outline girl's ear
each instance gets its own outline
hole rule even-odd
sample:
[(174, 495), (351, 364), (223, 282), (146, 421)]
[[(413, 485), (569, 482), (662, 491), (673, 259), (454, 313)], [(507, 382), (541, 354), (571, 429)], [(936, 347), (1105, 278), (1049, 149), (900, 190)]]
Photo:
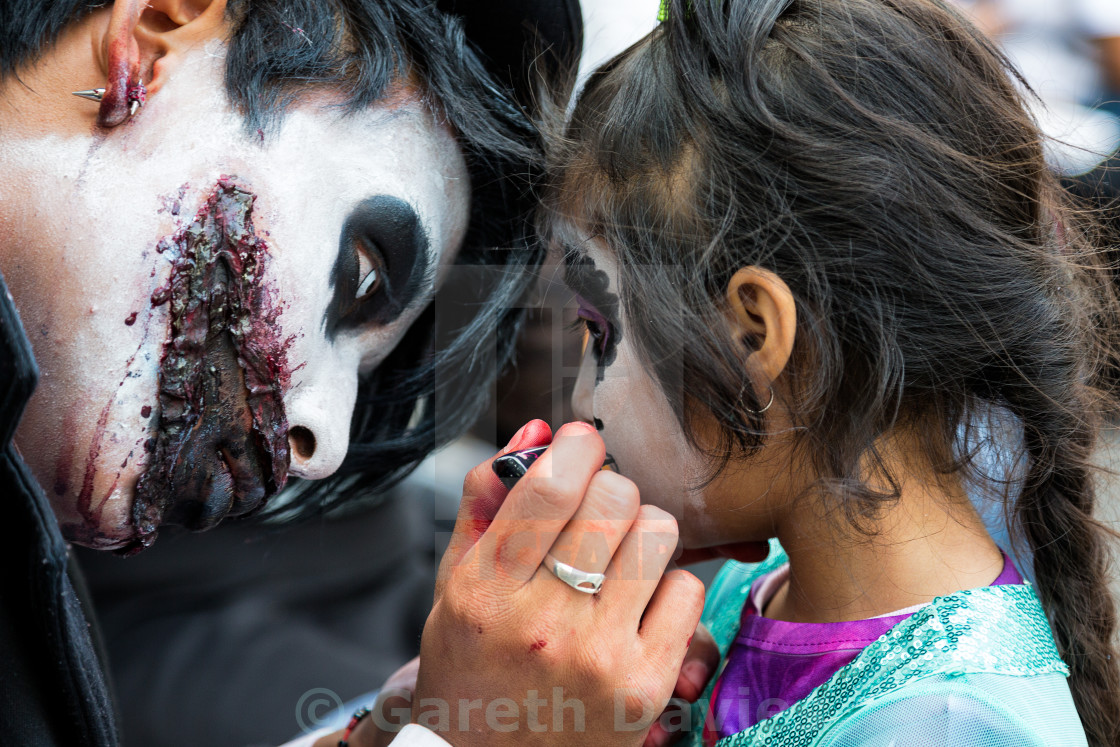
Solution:
[(755, 382), (771, 385), (783, 371), (791, 356), (796, 332), (796, 304), (790, 288), (776, 273), (756, 266), (748, 266), (738, 270), (730, 280), (727, 290), (732, 336), (747, 349), (750, 368), (755, 375), (765, 377), (765, 382)]
[(101, 63), (107, 78), (98, 116), (98, 125), (111, 128), (128, 120), (135, 101), (142, 104), (146, 97), (157, 92), (177, 62), (177, 53), (222, 29), (224, 21), (225, 0), (116, 0), (113, 5), (108, 26), (101, 41)]

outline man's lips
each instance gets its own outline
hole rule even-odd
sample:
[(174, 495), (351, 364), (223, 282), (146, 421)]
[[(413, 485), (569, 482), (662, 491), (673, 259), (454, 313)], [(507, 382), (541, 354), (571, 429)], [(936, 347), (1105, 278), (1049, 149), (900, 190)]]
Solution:
[(228, 449), (222, 448), (212, 457), (193, 467), (194, 478), (180, 481), (182, 489), (164, 515), (162, 523), (181, 526), (193, 531), (203, 531), (214, 527), (226, 516), (240, 516), (251, 512), (263, 504), (268, 495), (262, 475), (247, 469), (231, 457)]
[[(228, 514), (241, 515), (258, 507), (278, 488), (273, 477), (269, 444), (255, 431), (245, 373), (239, 362), (240, 353), (226, 326), (229, 321), (211, 304), (202, 358), (196, 364), (202, 370), (194, 372), (192, 410), (197, 416), (189, 432), (179, 445), (170, 476), (174, 489), (162, 521), (198, 531), (212, 528)], [(213, 271), (214, 283), (221, 288), (230, 282), (230, 273), (220, 261)]]

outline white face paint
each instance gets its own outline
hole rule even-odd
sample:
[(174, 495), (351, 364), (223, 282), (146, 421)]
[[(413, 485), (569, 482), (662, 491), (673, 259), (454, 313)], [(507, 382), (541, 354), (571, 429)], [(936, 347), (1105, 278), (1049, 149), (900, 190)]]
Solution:
[[(587, 261), (575, 265), (569, 261), (565, 273), (569, 285), (579, 298), (581, 318), (588, 321), (589, 337), (572, 397), (572, 410), (578, 419), (596, 424), (608, 453), (615, 458), (619, 471), (638, 485), (642, 503), (655, 504), (678, 519), (681, 543), (688, 549), (747, 541), (763, 541), (774, 535), (772, 508), (783, 500), (783, 491), (774, 491), (774, 463), (766, 467), (760, 457), (749, 466), (733, 463), (711, 481), (709, 460), (687, 441), (671, 403), (635, 347), (635, 340), (619, 300), (617, 265), (613, 256), (598, 239), (583, 243)], [(610, 327), (604, 346), (604, 323)], [(709, 427), (700, 417), (700, 429)]]
[[(248, 137), (223, 95), (224, 46), (214, 41), (192, 50), (133, 120), (108, 132), (49, 134), (24, 125), (0, 129), (0, 264), (41, 368), (41, 380), (16, 435), (17, 446), (51, 500), (66, 536), (91, 547), (120, 548), (139, 538), (132, 511), (139, 480), (155, 459), (151, 451), (161, 418), (160, 379), (173, 318), (165, 287), (190, 264), (181, 245), (157, 252), (160, 240), (181, 235), (222, 183), (252, 196), (251, 217), (259, 245), (260, 274), (241, 289), (260, 297), (246, 333), (262, 359), (279, 366), (271, 381), (295, 436), (290, 472), (317, 479), (335, 472), (345, 454), (359, 373), (371, 370), (391, 351), (429, 300), (467, 230), (469, 187), (464, 160), (448, 127), (437, 123), (413, 90), (399, 90), (368, 110), (345, 118), (326, 95), (292, 109), (276, 132)], [(377, 314), (360, 304), (340, 311), (338, 288), (353, 298), (372, 268), (398, 283), (366, 282), (366, 301), (377, 300)], [(230, 482), (246, 434), (239, 434), (213, 458), (227, 464), (213, 480)], [(422, 255), (412, 284), (392, 275), (418, 252)], [(192, 519), (205, 527), (225, 513), (219, 504)], [(246, 419), (247, 408), (240, 403), (221, 416)], [(68, 107), (88, 107), (92, 124), (97, 106), (74, 98)]]

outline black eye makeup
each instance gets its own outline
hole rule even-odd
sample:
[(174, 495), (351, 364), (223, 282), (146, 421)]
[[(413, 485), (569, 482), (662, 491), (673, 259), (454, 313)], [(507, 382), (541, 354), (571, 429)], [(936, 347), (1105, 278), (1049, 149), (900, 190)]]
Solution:
[(413, 300), (430, 266), (429, 243), (417, 212), (406, 202), (391, 195), (379, 195), (360, 202), (346, 219), (341, 231), (338, 254), (331, 276), (334, 295), (328, 308), (325, 326), (329, 338), (342, 331), (372, 323), (385, 324), (398, 317)]
[(577, 312), (577, 325), (586, 329), (590, 339), (589, 346), (598, 359), (612, 349), (614, 337), (611, 324), (601, 312), (585, 299), (577, 294), (576, 299), (578, 305)]
[(565, 251), (563, 267), (566, 285), (576, 294), (578, 306), (577, 323), (586, 327), (590, 340), (589, 344), (597, 362), (596, 385), (604, 379), (606, 369), (615, 361), (618, 344), (623, 334), (619, 313), (619, 297), (609, 291), (609, 277), (606, 272), (598, 268), (587, 254), (575, 248), (570, 248)]

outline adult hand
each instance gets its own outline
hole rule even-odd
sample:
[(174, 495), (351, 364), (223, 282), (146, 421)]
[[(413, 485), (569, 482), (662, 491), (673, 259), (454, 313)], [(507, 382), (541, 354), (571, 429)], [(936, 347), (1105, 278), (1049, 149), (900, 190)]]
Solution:
[[(419, 667), (419, 657), (415, 657), (390, 676), (381, 686), (370, 717), (363, 720), (354, 731), (349, 741), (356, 747), (388, 747), (402, 727), (411, 721), (411, 705), (413, 701)], [(719, 663), (718, 647), (707, 628), (700, 624), (691, 641), (674, 688), (673, 700), (691, 703), (699, 698)], [(674, 704), (652, 726), (642, 747), (664, 747), (675, 743), (689, 733), (676, 727), (674, 719), (682, 710)], [(342, 736), (342, 730), (321, 738), (314, 747), (335, 747)]]
[[(514, 451), (548, 444), (551, 439), (551, 430), (545, 421), (534, 420), (522, 427), (505, 447), (490, 460), (476, 467), (465, 482), (474, 489), (470, 501), (471, 511), (465, 511), (466, 498), (461, 504), (451, 542), (443, 557), (444, 564), (450, 558), (459, 559), (484, 532), (494, 518), (508, 491), (492, 471), (491, 464), (495, 459)], [(355, 747), (383, 747), (391, 742), (397, 733), (411, 720), (411, 707), (419, 665), (418, 656), (400, 668), (383, 683), (371, 714), (354, 729), (348, 741)], [(312, 747), (336, 747), (346, 730), (341, 729), (325, 735), (315, 741)], [(437, 579), (435, 598), (437, 602), (443, 593), (438, 581), (443, 578), (442, 570)]]
[[(677, 543), (676, 520), (653, 506), (640, 506), (637, 489), (626, 477), (599, 469), (605, 455), (602, 441), (592, 427), (579, 423), (563, 426), (550, 447), (507, 496), (487, 463), (473, 470), (465, 482), (464, 497), (453, 538), (439, 570), (435, 605), (425, 628), (412, 720), (436, 731), (453, 745), (549, 744), (640, 745), (673, 692), (703, 604), (703, 586), (692, 574), (678, 570), (665, 573)], [(547, 554), (580, 570), (607, 574), (600, 593), (593, 596), (573, 589), (540, 565)], [(507, 451), (538, 445), (541, 425), (530, 424), (513, 439)]]
[[(390, 676), (379, 689), (375, 703), (371, 707), (371, 714), (360, 721), (349, 737), (348, 743), (354, 747), (387, 747), (409, 720), (411, 705), (419, 664), (419, 657), (415, 657)], [(336, 747), (345, 734), (344, 728), (317, 738), (311, 747)]]
[(700, 729), (702, 725), (689, 722), (687, 729), (682, 722), (682, 715), (688, 712), (687, 704), (692, 703), (699, 699), (719, 664), (720, 658), (718, 647), (707, 627), (700, 623), (691, 639), (673, 691), (672, 701), (652, 725), (642, 747), (665, 747), (679, 741), (693, 731)]

